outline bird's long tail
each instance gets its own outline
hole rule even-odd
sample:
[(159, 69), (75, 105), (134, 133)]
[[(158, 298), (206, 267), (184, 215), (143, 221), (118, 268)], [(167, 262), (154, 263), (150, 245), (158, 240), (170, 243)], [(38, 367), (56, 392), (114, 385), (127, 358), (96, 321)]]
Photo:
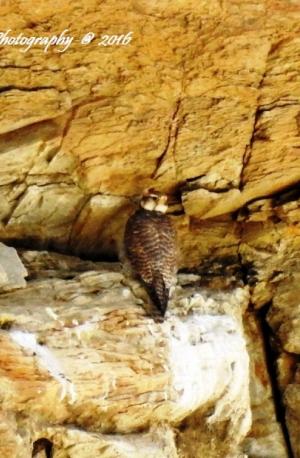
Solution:
[(167, 308), (169, 297), (169, 288), (167, 288), (165, 282), (161, 273), (155, 270), (154, 274), (153, 283), (151, 286), (150, 291), (150, 295), (154, 303), (160, 312), (162, 316), (164, 316)]

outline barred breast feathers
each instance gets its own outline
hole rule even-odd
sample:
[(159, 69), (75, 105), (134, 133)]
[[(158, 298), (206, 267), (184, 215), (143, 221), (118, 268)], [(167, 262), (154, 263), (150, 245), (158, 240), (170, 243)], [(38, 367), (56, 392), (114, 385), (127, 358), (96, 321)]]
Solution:
[(176, 246), (176, 235), (171, 221), (169, 217), (162, 213), (141, 208), (134, 213), (128, 220), (125, 231), (125, 251), (134, 271), (138, 277), (144, 284), (152, 300), (163, 316), (167, 308), (170, 293), (170, 289), (173, 284), (176, 273), (176, 263), (177, 259)]

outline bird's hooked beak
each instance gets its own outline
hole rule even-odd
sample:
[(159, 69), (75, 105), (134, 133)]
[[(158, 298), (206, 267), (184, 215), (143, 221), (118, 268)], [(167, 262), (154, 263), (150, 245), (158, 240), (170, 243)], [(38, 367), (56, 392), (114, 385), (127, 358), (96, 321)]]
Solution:
[(161, 213), (166, 213), (168, 209), (168, 199), (167, 195), (162, 195), (158, 197), (157, 202), (155, 207), (155, 211), (157, 211)]
[(167, 203), (168, 199), (167, 195), (162, 194), (152, 188), (145, 191), (140, 202), (140, 206), (145, 209), (150, 211), (154, 211), (162, 213), (166, 213), (168, 207)]

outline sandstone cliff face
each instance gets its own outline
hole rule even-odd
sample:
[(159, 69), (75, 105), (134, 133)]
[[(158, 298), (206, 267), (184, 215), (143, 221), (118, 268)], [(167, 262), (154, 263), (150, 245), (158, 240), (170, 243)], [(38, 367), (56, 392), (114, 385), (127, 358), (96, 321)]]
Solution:
[[(299, 397), (300, 312), (299, 308), (300, 234), (299, 184), (300, 172), (299, 145), (299, 52), (300, 6), (292, 0), (193, 1), (187, 0), (76, 2), (61, 0), (59, 4), (43, 1), (33, 7), (33, 2), (18, 1), (0, 3), (0, 31), (11, 30), (9, 35), (52, 36), (66, 30), (75, 38), (66, 52), (58, 52), (58, 47), (49, 47), (47, 54), (39, 44), (24, 53), (16, 46), (0, 46), (0, 156), (0, 238), (8, 243), (37, 248), (52, 248), (79, 255), (117, 260), (125, 222), (134, 208), (136, 198), (145, 187), (152, 186), (169, 193), (172, 202), (171, 213), (177, 229), (181, 255), (180, 266), (201, 276), (201, 287), (216, 288), (227, 293), (234, 277), (234, 288), (249, 288), (250, 315), (244, 318), (250, 358), (253, 429), (241, 450), (249, 456), (287, 457), (281, 430), (276, 418), (282, 423), (287, 441), (295, 456), (300, 456), (299, 441), (300, 416)], [(166, 440), (169, 456), (176, 451), (197, 456), (196, 424), (199, 442), (217, 456), (220, 439), (213, 445), (199, 427), (203, 404), (194, 402), (192, 415), (178, 444), (174, 442), (174, 428), (162, 433), (152, 430), (128, 439), (131, 445), (119, 452), (120, 441), (67, 429), (45, 434), (52, 442), (54, 433), (60, 435), (63, 449), (77, 443), (78, 434), (83, 434), (80, 443), (95, 441), (95, 446), (113, 450), (106, 455), (138, 456), (140, 440), (157, 447), (158, 440)], [(12, 395), (15, 403), (3, 411), (4, 424), (10, 422), (9, 435), (13, 444), (21, 430), (31, 430), (20, 423), (17, 389)], [(124, 34), (133, 31), (131, 43), (123, 46), (98, 46), (102, 34)], [(0, 285), (24, 286), (22, 270), (17, 261), (18, 283), (3, 269), (0, 273)], [(24, 316), (9, 306), (19, 294), (24, 301), (25, 293), (5, 292), (5, 310), (14, 316)], [(62, 419), (76, 417), (75, 411), (58, 414), (51, 419), (51, 427)], [(4, 344), (22, 356), (21, 348), (4, 334)], [(44, 332), (39, 326), (44, 317), (37, 315), (35, 329), (19, 328), (34, 333)], [(79, 41), (91, 30), (96, 38), (86, 46)], [(262, 332), (253, 315), (267, 323)], [(32, 406), (33, 411), (47, 404), (46, 394), (43, 403)], [(185, 446), (195, 442), (195, 450), (187, 452)], [(28, 301), (29, 306), (36, 304), (33, 292)], [(264, 348), (268, 350), (268, 371), (265, 363)], [(84, 446), (72, 456), (84, 456)], [(275, 392), (277, 400), (277, 413), (272, 400)], [(205, 301), (203, 312), (212, 314)], [(142, 327), (146, 318), (136, 316)], [(135, 435), (138, 428), (126, 431)], [(270, 441), (277, 444), (271, 452)], [(242, 335), (240, 324), (235, 330)], [(164, 415), (172, 415), (167, 407)], [(160, 454), (154, 447), (153, 456)]]
[(0, 387), (2, 417), (1, 421), (0, 448), (2, 457), (30, 457), (36, 441), (48, 440), (53, 449), (54, 457), (102, 456), (113, 457), (151, 456), (156, 457), (199, 456), (242, 456), (240, 445), (251, 424), (248, 369), (249, 361), (242, 329), (242, 314), (248, 302), (248, 288), (237, 288), (228, 292), (216, 292), (197, 287), (192, 275), (180, 276), (174, 304), (170, 306), (169, 317), (161, 324), (144, 314), (142, 288), (122, 274), (119, 265), (87, 262), (74, 258), (42, 252), (24, 252), (22, 257), (30, 275), (27, 288), (0, 295), (1, 351), (0, 362), (1, 366)]

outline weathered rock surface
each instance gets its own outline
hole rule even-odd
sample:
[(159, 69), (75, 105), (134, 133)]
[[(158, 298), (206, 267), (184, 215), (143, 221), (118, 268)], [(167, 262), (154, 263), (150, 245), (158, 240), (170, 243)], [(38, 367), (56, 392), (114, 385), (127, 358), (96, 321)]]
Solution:
[(215, 457), (217, 451), (225, 457), (241, 456), (239, 447), (251, 425), (249, 397), (248, 357), (242, 330), (242, 315), (249, 300), (247, 288), (236, 288), (229, 291), (213, 291), (192, 285), (194, 276), (184, 275), (176, 292), (176, 297), (163, 324), (147, 316), (141, 304), (143, 292), (137, 283), (124, 277), (118, 265), (113, 268), (108, 264), (81, 261), (77, 258), (34, 252), (23, 252), (23, 260), (28, 269), (29, 279), (26, 289), (0, 294), (1, 351), (0, 356), (0, 389), (2, 424), (0, 430), (1, 458), (30, 457), (34, 442), (43, 438), (53, 443), (54, 456), (64, 456), (64, 450), (70, 448), (70, 456), (91, 456), (105, 448), (107, 456), (142, 456), (158, 456)]
[(298, 368), (295, 373), (294, 377), (291, 381), (287, 386), (284, 392), (284, 401), (286, 408), (286, 418), (291, 444), (294, 454), (296, 457), (300, 456), (300, 445), (299, 441), (300, 429), (299, 427), (300, 423), (299, 409), (300, 397), (300, 385), (299, 362), (299, 357), (298, 359)]
[[(169, 193), (172, 202), (171, 211), (177, 229), (181, 255), (180, 267), (199, 273), (209, 289), (221, 279), (222, 286), (249, 284), (251, 301), (256, 310), (268, 306), (267, 319), (278, 347), (278, 381), (286, 411), (291, 444), (296, 457), (300, 457), (299, 446), (300, 410), (297, 402), (300, 322), (299, 297), (300, 238), (299, 182), (300, 177), (299, 136), (299, 106), (300, 6), (293, 0), (219, 0), (103, 1), (73, 2), (66, 0), (55, 3), (40, 1), (38, 8), (30, 2), (18, 1), (0, 3), (0, 31), (10, 30), (10, 36), (51, 36), (67, 30), (75, 38), (66, 52), (59, 52), (59, 47), (50, 47), (47, 53), (37, 44), (25, 53), (18, 46), (0, 45), (0, 240), (41, 248), (49, 247), (89, 257), (103, 256), (115, 260), (120, 250), (124, 224), (136, 203), (136, 198), (145, 187), (153, 186)], [(132, 40), (129, 45), (97, 46), (103, 34), (122, 34), (132, 30)], [(0, 271), (0, 280), (22, 288), (25, 273), (16, 260), (19, 281), (9, 280), (8, 270)], [(252, 445), (250, 456), (264, 456), (266, 446), (259, 433)], [(265, 395), (270, 424), (276, 425), (268, 387)], [(92, 30), (96, 38), (88, 45), (80, 44), (81, 38)], [(14, 432), (22, 420), (13, 418), (9, 437), (16, 441)], [(171, 432), (166, 435), (171, 451), (175, 443)], [(258, 348), (249, 346), (256, 356), (263, 348), (262, 340)], [(116, 443), (107, 445), (108, 454), (115, 452)], [(204, 444), (207, 435), (205, 427), (200, 441)], [(189, 424), (199, 423), (196, 413)], [(279, 431), (274, 440), (278, 445), (281, 440)], [(151, 431), (144, 440), (152, 442)], [(292, 377), (289, 363), (291, 359), (293, 363)]]
[(243, 209), (239, 217), (243, 228), (239, 250), (242, 261), (248, 268), (250, 287), (251, 301), (255, 308), (260, 309), (264, 306), (268, 308), (266, 319), (270, 327), (270, 331), (264, 339), (271, 339), (272, 344), (277, 350), (268, 356), (272, 361), (271, 365), (274, 366), (277, 357), (277, 380), (274, 380), (275, 370), (272, 375), (274, 384), (281, 395), (281, 400), (277, 398), (277, 410), (281, 411), (283, 419), (285, 410), (289, 439), (294, 456), (299, 457), (299, 411), (297, 400), (299, 383), (296, 375), (300, 352), (299, 339), (300, 334), (299, 283), (300, 260), (299, 193), (296, 189), (269, 199), (265, 199), (254, 203)]
[[(226, 2), (147, 2), (138, 0), (129, 4), (110, 0), (97, 9), (94, 0), (77, 5), (65, 0), (57, 11), (46, 2), (41, 4), (38, 10), (23, 2), (1, 5), (0, 28), (16, 35), (21, 32), (26, 36), (50, 36), (67, 29), (74, 40), (66, 52), (51, 46), (46, 54), (38, 44), (25, 53), (17, 46), (1, 46), (1, 158), (0, 179), (2, 200), (0, 236), (7, 239), (28, 239), (39, 245), (49, 243), (83, 253), (117, 254), (123, 222), (133, 205), (130, 197), (138, 195), (147, 186), (152, 185), (172, 193), (175, 189), (182, 195), (184, 215), (175, 217), (182, 230), (180, 239), (183, 250), (196, 237), (200, 245), (207, 239), (207, 230), (192, 232), (193, 219), (219, 218), (258, 198), (264, 198), (296, 184), (300, 178), (300, 163), (298, 151), (299, 61), (299, 7), (291, 2), (256, 1)], [(127, 32), (133, 31), (132, 40), (127, 46), (98, 46), (101, 35)], [(81, 44), (80, 39), (91, 30), (97, 37), (88, 45)], [(225, 222), (214, 220), (215, 231), (222, 231)], [(225, 230), (234, 237), (235, 230), (229, 223)], [(205, 256), (205, 250), (200, 250), (194, 264)], [(231, 254), (237, 254), (232, 244)]]
[(253, 420), (251, 432), (244, 441), (244, 450), (247, 456), (252, 457), (284, 458), (288, 458), (288, 452), (281, 425), (278, 420), (274, 404), (274, 397), (271, 379), (267, 369), (264, 340), (263, 334), (258, 321), (254, 318), (252, 314), (247, 313), (244, 318), (244, 323), (247, 336), (248, 351), (250, 356), (250, 389), (251, 407)]
[(27, 272), (19, 258), (17, 253), (14, 248), (5, 246), (4, 244), (0, 243), (0, 292), (7, 291), (14, 289), (22, 288), (26, 286), (26, 281), (24, 277), (27, 277)]

